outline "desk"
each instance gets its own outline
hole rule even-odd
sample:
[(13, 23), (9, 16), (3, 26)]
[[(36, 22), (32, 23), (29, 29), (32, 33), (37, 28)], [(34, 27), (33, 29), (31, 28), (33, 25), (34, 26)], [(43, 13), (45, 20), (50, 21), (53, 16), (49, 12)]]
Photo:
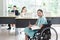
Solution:
[[(16, 27), (19, 28), (23, 28), (28, 26), (29, 22), (32, 22), (32, 24), (36, 24), (35, 23), (37, 19), (38, 18), (16, 18)], [(60, 24), (60, 17), (45, 17), (52, 22), (50, 23), (52, 24)]]
[(2, 16), (4, 17), (0, 17), (0, 24), (11, 24), (16, 23), (15, 17), (8, 17), (4, 16), (6, 17)]
[[(28, 26), (29, 22), (33, 22), (31, 23), (33, 24), (36, 22), (37, 18), (21, 18), (9, 17), (0, 17), (0, 24), (16, 24), (16, 28), (23, 28)], [(60, 24), (60, 17), (45, 17), (49, 20), (51, 20), (51, 24)]]
[(60, 24), (60, 17), (45, 17), (52, 22), (50, 23), (52, 24)]
[(18, 19), (16, 19), (16, 27), (19, 28), (23, 28), (28, 26), (29, 24), (30, 21), (32, 23), (30, 24), (35, 24), (35, 23), (37, 19), (33, 18), (23, 18), (25, 19), (20, 18)]

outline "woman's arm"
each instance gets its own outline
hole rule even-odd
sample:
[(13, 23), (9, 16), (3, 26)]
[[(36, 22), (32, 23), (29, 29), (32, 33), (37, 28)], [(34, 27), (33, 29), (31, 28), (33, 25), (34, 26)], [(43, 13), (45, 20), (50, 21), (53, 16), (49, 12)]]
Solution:
[(41, 29), (43, 26), (43, 24), (41, 24), (40, 27)]
[(28, 24), (30, 25), (27, 27), (31, 28), (32, 26), (32, 24)]

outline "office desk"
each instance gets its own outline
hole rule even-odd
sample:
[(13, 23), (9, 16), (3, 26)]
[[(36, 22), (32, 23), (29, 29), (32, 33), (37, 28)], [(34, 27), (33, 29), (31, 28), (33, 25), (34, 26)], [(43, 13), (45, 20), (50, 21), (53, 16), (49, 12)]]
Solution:
[[(0, 24), (16, 24), (16, 28), (23, 28), (28, 26), (29, 22), (32, 22), (32, 24), (36, 24), (35, 23), (37, 19), (38, 18), (21, 18), (9, 17), (0, 17)], [(51, 20), (51, 24), (60, 24), (60, 17), (45, 17), (49, 20)]]
[(35, 18), (18, 18), (20, 19), (16, 19), (16, 27), (19, 28), (23, 28), (28, 26), (30, 21), (32, 23), (30, 24), (35, 24), (35, 23), (37, 19)]
[[(31, 22), (33, 23), (31, 24), (35, 24), (35, 23), (37, 19), (38, 18), (16, 18), (16, 28), (23, 28), (28, 26), (30, 21)], [(50, 23), (52, 24), (60, 24), (60, 17), (45, 17), (52, 22)]]
[(45, 17), (52, 22), (50, 23), (52, 24), (60, 24), (60, 17)]
[(10, 17), (6, 16), (8, 17), (4, 16), (2, 17), (0, 17), (0, 24), (11, 24), (16, 23), (15, 17)]

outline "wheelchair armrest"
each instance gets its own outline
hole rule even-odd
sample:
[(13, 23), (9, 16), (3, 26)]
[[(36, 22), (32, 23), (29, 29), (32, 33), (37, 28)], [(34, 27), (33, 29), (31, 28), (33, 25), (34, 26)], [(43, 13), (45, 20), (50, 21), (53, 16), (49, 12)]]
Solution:
[(49, 27), (53, 24), (43, 24), (43, 27)]

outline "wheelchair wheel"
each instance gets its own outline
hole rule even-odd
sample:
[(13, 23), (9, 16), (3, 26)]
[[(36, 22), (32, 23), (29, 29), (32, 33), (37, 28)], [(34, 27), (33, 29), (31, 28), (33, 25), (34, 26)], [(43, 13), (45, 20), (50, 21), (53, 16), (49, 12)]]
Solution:
[[(46, 34), (45, 33), (43, 37), (43, 35), (44, 31), (48, 29), (50, 29), (54, 30), (54, 31), (56, 34), (56, 39), (54, 40), (58, 40), (58, 35), (55, 29), (51, 27), (46, 27), (48, 28), (44, 28), (41, 32), (40, 37), (41, 40), (49, 40), (47, 37), (49, 36)], [(51, 35), (50, 34), (50, 36), (51, 36)]]

